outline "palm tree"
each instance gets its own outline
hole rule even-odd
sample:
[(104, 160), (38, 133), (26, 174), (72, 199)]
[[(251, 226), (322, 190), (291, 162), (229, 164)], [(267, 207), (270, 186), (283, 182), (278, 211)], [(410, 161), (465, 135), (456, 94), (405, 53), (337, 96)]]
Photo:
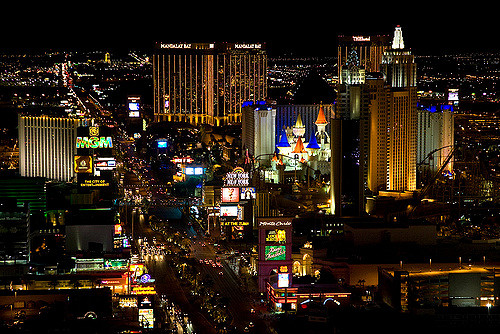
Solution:
[(72, 278), (70, 281), (70, 285), (71, 283), (73, 287), (75, 289), (77, 289), (83, 286), (80, 281), (80, 280), (76, 278)]
[(56, 289), (59, 285), (60, 283), (57, 277), (51, 277), (49, 282), (48, 284), (51, 289)]

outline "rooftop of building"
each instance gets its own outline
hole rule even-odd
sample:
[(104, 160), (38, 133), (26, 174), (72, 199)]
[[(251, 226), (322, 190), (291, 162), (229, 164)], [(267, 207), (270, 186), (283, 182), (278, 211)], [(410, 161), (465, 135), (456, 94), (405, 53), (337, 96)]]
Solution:
[(266, 44), (262, 42), (155, 42), (155, 49), (160, 50), (167, 52), (179, 52), (181, 53), (186, 51), (191, 52), (195, 51), (204, 52), (217, 52), (236, 51), (265, 52)]
[(422, 278), (440, 276), (445, 276), (451, 274), (488, 274), (500, 267), (500, 263), (489, 263), (485, 265), (474, 265), (454, 263), (434, 263), (403, 264), (403, 268), (386, 268), (380, 267), (381, 270), (393, 276), (398, 272), (403, 274), (407, 274), (413, 278)]
[(339, 35), (337, 36), (339, 44), (339, 45), (347, 43), (358, 43), (363, 44), (376, 43), (380, 43), (389, 45), (392, 40), (391, 36), (387, 35)]

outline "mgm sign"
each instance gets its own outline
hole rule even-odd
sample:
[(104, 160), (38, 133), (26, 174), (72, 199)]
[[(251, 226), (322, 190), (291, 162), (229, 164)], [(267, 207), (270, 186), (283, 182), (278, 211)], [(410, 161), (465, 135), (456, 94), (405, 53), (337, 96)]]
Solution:
[(99, 127), (89, 127), (89, 137), (76, 137), (76, 148), (113, 148), (112, 137), (109, 136), (105, 137), (99, 137)]

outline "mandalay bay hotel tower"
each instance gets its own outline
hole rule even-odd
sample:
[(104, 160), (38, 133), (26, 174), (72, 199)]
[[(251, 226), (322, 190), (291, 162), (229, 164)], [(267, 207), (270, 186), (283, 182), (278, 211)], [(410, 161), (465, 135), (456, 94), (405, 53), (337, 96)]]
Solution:
[(264, 44), (228, 43), (157, 43), (153, 57), (154, 95), (154, 122), (168, 121), (179, 122), (183, 121), (193, 124), (209, 124), (217, 126), (241, 122), (241, 106), (244, 101), (256, 101), (265, 100), (267, 93), (266, 73), (267, 67), (267, 57)]

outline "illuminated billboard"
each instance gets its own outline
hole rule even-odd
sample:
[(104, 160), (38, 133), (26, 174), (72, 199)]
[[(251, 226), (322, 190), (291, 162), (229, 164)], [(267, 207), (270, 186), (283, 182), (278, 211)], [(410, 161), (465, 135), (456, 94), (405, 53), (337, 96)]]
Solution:
[(103, 270), (104, 263), (104, 259), (102, 258), (85, 258), (83, 259), (75, 259), (75, 270), (78, 271), (92, 271), (96, 270), (98, 271)]
[(104, 268), (107, 270), (122, 270), (127, 269), (129, 265), (127, 259), (105, 259), (104, 262)]
[(458, 105), (459, 101), (459, 90), (457, 89), (448, 89), (448, 103), (454, 105)]
[(277, 229), (275, 230), (267, 230), (266, 233), (266, 243), (286, 243), (286, 231), (283, 229)]
[(244, 187), (240, 188), (240, 199), (243, 200), (255, 199), (256, 197), (256, 192), (255, 187)]
[(113, 158), (102, 158), (98, 157), (95, 161), (95, 166), (96, 170), (114, 170), (116, 167), (116, 160)]
[(140, 117), (140, 111), (139, 113), (140, 107), (140, 96), (129, 96), (128, 99), (128, 103), (129, 117), (133, 118), (137, 118)]
[(237, 217), (238, 215), (238, 206), (221, 206), (220, 209), (220, 216), (223, 217)]
[(158, 139), (157, 142), (157, 148), (167, 148), (167, 140), (165, 139)]
[(248, 226), (251, 224), (247, 221), (222, 221), (220, 222), (221, 226)]
[(144, 263), (136, 263), (134, 264), (130, 264), (129, 269), (130, 274), (130, 278), (131, 282), (135, 283), (139, 281), (141, 276), (145, 274), (146, 274), (146, 269)]
[(138, 305), (136, 296), (121, 296), (119, 300), (119, 307), (124, 308), (136, 308)]
[(129, 102), (128, 105), (129, 110), (132, 111), (138, 111), (139, 109), (139, 103), (133, 102)]
[(278, 288), (288, 288), (289, 286), (289, 274), (287, 273), (278, 273)]
[(268, 261), (272, 260), (270, 261), (286, 260), (286, 247), (284, 246), (265, 246), (265, 260)]
[(92, 157), (90, 156), (75, 156), (74, 159), (74, 172), (77, 173), (92, 173), (93, 171)]
[(232, 187), (230, 188), (222, 188), (222, 197), (221, 201), (224, 203), (238, 203), (239, 201), (239, 195), (240, 193), (239, 188)]
[(185, 170), (185, 175), (203, 175), (204, 169), (203, 171), (203, 167), (186, 167)]
[(139, 309), (139, 314), (138, 312), (140, 326), (143, 328), (153, 328), (154, 326), (154, 316), (153, 309)]

